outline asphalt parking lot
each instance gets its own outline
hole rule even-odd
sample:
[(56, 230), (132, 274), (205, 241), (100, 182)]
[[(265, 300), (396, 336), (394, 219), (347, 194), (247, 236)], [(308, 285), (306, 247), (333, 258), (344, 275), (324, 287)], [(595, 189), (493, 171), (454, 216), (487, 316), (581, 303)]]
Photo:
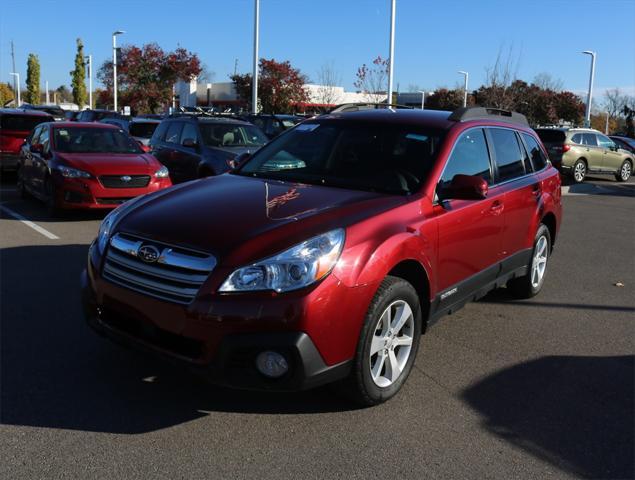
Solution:
[(174, 365), (120, 348), (97, 336), (84, 324), (80, 310), (79, 279), (89, 245), (104, 214), (80, 214), (53, 221), (39, 202), (19, 199), (10, 176), (0, 183), (0, 313), (1, 329), (0, 478), (330, 478), (630, 478), (634, 476), (635, 282), (635, 180), (622, 185), (599, 176), (580, 186), (566, 187), (564, 220), (542, 294), (529, 301), (513, 301), (502, 289), (436, 324), (424, 337), (416, 365), (403, 391), (394, 399), (375, 408), (359, 409), (334, 395), (329, 388), (296, 394), (270, 394), (233, 391), (210, 386)]

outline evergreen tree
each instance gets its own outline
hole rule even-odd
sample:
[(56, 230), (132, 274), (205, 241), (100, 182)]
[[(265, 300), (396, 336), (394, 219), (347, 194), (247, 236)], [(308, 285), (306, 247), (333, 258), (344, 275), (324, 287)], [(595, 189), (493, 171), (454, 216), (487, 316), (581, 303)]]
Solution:
[(77, 42), (77, 52), (75, 58), (75, 68), (70, 73), (72, 79), (71, 83), (74, 103), (78, 105), (80, 109), (86, 104), (87, 94), (85, 83), (85, 64), (82, 40), (78, 37)]
[(27, 66), (27, 74), (26, 81), (27, 91), (25, 97), (25, 101), (30, 104), (40, 104), (40, 64), (37, 55), (30, 53), (28, 57)]

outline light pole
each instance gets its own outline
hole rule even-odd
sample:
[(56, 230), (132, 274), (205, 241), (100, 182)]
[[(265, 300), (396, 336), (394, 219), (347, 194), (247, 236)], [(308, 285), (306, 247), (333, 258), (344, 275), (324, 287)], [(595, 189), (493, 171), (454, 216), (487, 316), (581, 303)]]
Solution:
[(391, 0), (391, 7), (390, 28), (389, 51), (389, 63), (387, 100), (387, 104), (392, 104), (393, 79), (394, 61), (394, 34), (395, 20), (396, 4), (396, 0)]
[(125, 31), (118, 30), (112, 34), (113, 54), (113, 95), (114, 111), (116, 112), (118, 111), (117, 98), (117, 55), (116, 38), (117, 36), (125, 33)]
[(17, 86), (16, 90), (17, 94), (17, 102), (16, 107), (18, 107), (21, 105), (20, 82), (20, 78), (19, 73), (11, 72), (9, 74), (16, 77), (16, 82)]
[(463, 107), (467, 107), (468, 84), (468, 80), (469, 76), (468, 72), (464, 71), (458, 71), (458, 73), (464, 76), (464, 92)]
[(430, 95), (434, 93), (433, 92), (419, 91), (418, 92), (422, 94), (421, 103), (421, 109), (423, 110), (425, 107), (425, 98), (426, 94)]
[(592, 93), (594, 80), (595, 68), (596, 57), (596, 53), (592, 51), (584, 51), (581, 53), (586, 54), (591, 56), (591, 68), (590, 72), (588, 92), (586, 109), (585, 120), (585, 127), (590, 127), (591, 121), (590, 123), (592, 100)]
[(85, 58), (88, 62), (87, 64), (88, 68), (89, 86), (89, 108), (92, 109), (93, 107), (93, 97), (92, 76), (92, 55), (87, 55), (89, 56), (85, 56)]
[(253, 81), (252, 90), (252, 113), (257, 115), (258, 111), (257, 100), (258, 102), (258, 71), (259, 27), (259, 0), (255, 0), (254, 25), (254, 40), (253, 63), (253, 68), (252, 77)]
[(48, 79), (45, 83), (46, 99), (46, 104), (48, 104), (50, 103), (49, 90), (49, 84)]

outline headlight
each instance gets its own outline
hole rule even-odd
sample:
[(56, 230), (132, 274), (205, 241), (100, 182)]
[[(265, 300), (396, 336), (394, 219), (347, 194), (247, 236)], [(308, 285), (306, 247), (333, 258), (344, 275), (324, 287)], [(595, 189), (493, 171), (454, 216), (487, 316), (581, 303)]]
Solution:
[(339, 259), (344, 242), (345, 235), (343, 229), (336, 229), (303, 242), (275, 256), (236, 270), (227, 278), (220, 288), (220, 292), (258, 291), (267, 290), (273, 290), (277, 292), (284, 292), (299, 289), (309, 285), (323, 278), (329, 274)]
[(158, 178), (164, 178), (168, 177), (169, 173), (167, 167), (163, 166), (160, 169), (155, 172), (155, 176)]
[(60, 173), (61, 173), (63, 177), (72, 178), (90, 178), (92, 175), (87, 172), (69, 167), (65, 166), (59, 166), (58, 169)]
[(112, 229), (119, 214), (120, 211), (119, 208), (110, 212), (104, 219), (100, 225), (97, 240), (98, 249), (100, 254), (103, 254), (108, 241), (112, 232)]

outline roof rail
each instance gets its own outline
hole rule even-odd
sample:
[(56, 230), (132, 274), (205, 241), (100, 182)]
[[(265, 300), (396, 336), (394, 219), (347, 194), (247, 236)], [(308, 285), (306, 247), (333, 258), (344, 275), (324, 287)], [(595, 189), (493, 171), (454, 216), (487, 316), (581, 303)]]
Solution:
[(390, 108), (405, 109), (413, 109), (413, 107), (408, 106), (399, 104), (375, 103), (370, 102), (368, 103), (345, 103), (337, 106), (332, 109), (329, 113), (333, 113), (348, 112), (364, 110), (371, 109)]
[(504, 122), (529, 126), (529, 124), (526, 117), (519, 113), (497, 108), (483, 107), (464, 107), (454, 110), (448, 118), (448, 120), (457, 122), (473, 120), (494, 120)]

